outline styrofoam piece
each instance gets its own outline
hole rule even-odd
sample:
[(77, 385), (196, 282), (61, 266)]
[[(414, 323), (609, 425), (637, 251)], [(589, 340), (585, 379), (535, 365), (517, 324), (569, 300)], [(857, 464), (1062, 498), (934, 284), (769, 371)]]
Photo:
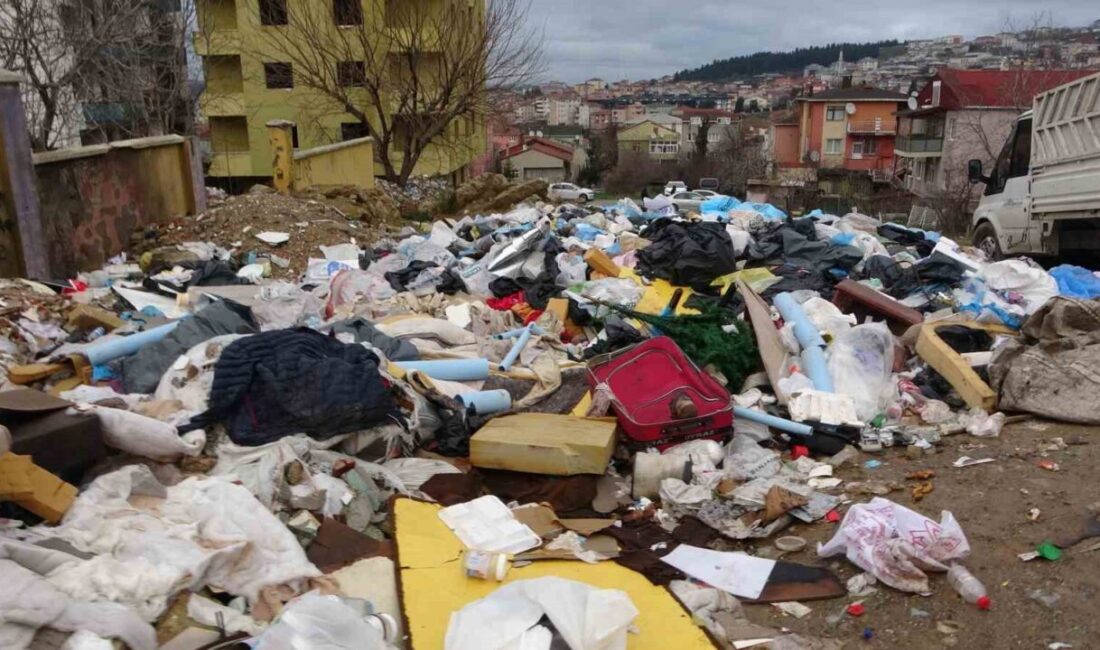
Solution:
[(833, 425), (843, 425), (862, 426), (862, 422), (856, 414), (854, 401), (850, 396), (837, 393), (828, 393), (815, 390), (804, 390), (792, 395), (788, 402), (788, 406), (792, 419), (799, 422), (810, 421)]
[(487, 495), (476, 499), (439, 510), (439, 517), (468, 548), (489, 552), (515, 554), (537, 547), (541, 542), (541, 538), (526, 525), (518, 521), (504, 503), (498, 497)]

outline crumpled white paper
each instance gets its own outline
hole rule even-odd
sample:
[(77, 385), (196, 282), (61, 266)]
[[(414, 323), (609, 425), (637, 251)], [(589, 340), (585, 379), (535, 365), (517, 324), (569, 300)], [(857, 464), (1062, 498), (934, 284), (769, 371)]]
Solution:
[(875, 498), (868, 503), (854, 505), (848, 510), (837, 532), (829, 542), (818, 546), (818, 555), (824, 557), (845, 553), (848, 560), (870, 573), (885, 584), (900, 590), (922, 594), (930, 593), (928, 578), (924, 570), (948, 571), (948, 562), (965, 558), (970, 552), (969, 544), (963, 531), (951, 513), (943, 510), (940, 524), (905, 507), (883, 498)]

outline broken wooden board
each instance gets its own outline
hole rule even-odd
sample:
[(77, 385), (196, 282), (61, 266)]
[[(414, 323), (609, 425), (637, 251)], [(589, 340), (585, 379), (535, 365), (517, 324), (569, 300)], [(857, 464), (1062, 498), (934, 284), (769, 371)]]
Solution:
[(476, 467), (561, 476), (580, 474), (604, 474), (614, 449), (616, 418), (586, 418), (564, 415), (537, 413), (523, 413), (491, 419), (470, 440), (470, 461)]
[(953, 349), (939, 337), (936, 331), (939, 327), (952, 326), (960, 326), (988, 331), (992, 334), (1015, 334), (1010, 330), (999, 326), (957, 321), (943, 321), (926, 324), (920, 327), (915, 348), (918, 355), (931, 367), (947, 380), (969, 407), (981, 408), (987, 412), (992, 412), (996, 409), (997, 395), (981, 378), (973, 369), (967, 359)]
[(756, 337), (757, 346), (774, 393), (779, 404), (786, 404), (786, 397), (778, 387), (788, 356), (787, 352), (772, 321), (770, 309), (766, 302), (739, 277), (736, 281), (738, 290), (745, 302), (745, 306)]

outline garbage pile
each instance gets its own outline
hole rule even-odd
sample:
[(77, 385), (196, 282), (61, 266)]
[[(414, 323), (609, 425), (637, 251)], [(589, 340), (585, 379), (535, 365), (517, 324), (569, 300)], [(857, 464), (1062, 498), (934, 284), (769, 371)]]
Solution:
[[(52, 632), (80, 649), (113, 639), (139, 650), (165, 643), (186, 650), (235, 639), (256, 648), (627, 648), (716, 647), (840, 648), (841, 640), (805, 637), (748, 622), (742, 607), (766, 602), (799, 619), (811, 610), (802, 602), (848, 598), (850, 616), (862, 614), (861, 596), (877, 585), (924, 595), (945, 590), (937, 571), (970, 603), (989, 609), (990, 597), (963, 565), (970, 548), (962, 524), (946, 511), (935, 520), (887, 498), (898, 486), (844, 481), (839, 470), (874, 455), (931, 453), (946, 435), (998, 436), (1009, 410), (1092, 424), (1100, 334), (1100, 277), (1076, 267), (1041, 268), (1025, 258), (993, 262), (945, 237), (852, 213), (790, 217), (774, 206), (719, 196), (684, 218), (663, 198), (591, 208), (522, 200), (546, 191), (536, 183), (507, 186), (491, 175), (456, 192), (465, 215), (397, 229), (324, 202), (262, 193), (229, 198), (202, 216), (142, 236), (142, 246), (59, 286), (18, 279), (0, 283), (0, 358), (3, 362), (0, 561), (0, 646), (19, 649)], [(807, 542), (783, 531), (798, 521), (834, 531), (817, 556), (843, 556), (864, 572), (844, 582), (829, 568), (784, 560)], [(373, 211), (373, 199), (347, 193), (333, 196)], [(916, 476), (914, 504), (933, 487)]]

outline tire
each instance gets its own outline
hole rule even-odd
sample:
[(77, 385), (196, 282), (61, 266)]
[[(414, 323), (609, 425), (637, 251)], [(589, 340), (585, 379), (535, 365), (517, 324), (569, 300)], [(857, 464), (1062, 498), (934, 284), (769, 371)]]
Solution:
[(590, 199), (588, 195), (584, 194), (580, 194), (578, 198), (578, 203), (583, 204), (587, 203)]
[(1000, 248), (996, 232), (991, 223), (983, 220), (975, 229), (973, 235), (973, 245), (984, 253), (990, 261), (997, 261), (1003, 259), (1003, 254)]

